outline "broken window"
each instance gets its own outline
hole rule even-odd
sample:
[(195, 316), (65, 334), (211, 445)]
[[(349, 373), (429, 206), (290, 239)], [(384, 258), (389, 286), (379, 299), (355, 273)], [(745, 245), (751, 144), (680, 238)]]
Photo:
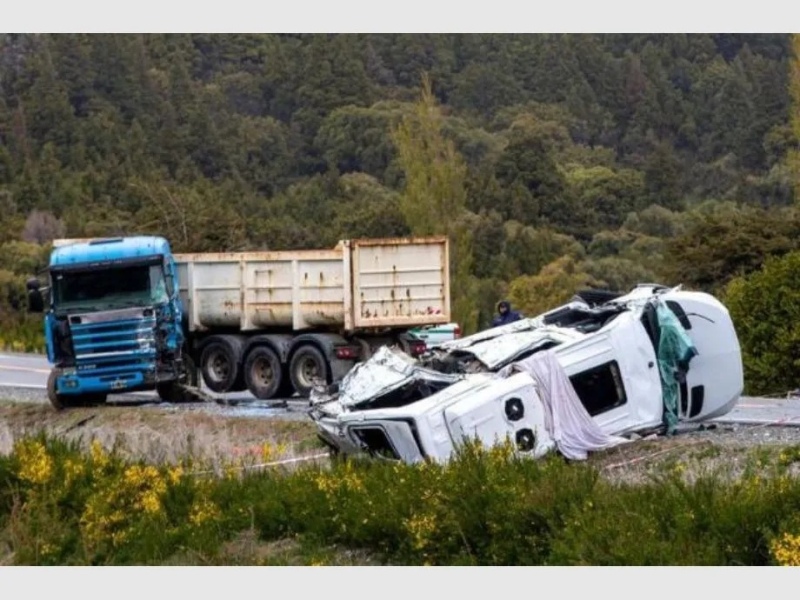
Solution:
[(569, 377), (579, 398), (589, 414), (593, 416), (624, 405), (627, 399), (617, 361), (611, 361)]
[(561, 327), (568, 327), (573, 328), (584, 333), (589, 333), (597, 331), (627, 309), (623, 306), (610, 305), (597, 308), (565, 307), (552, 312), (544, 317), (543, 321), (547, 325), (555, 325)]
[(358, 439), (366, 450), (371, 454), (395, 460), (399, 460), (400, 456), (391, 443), (386, 433), (383, 429), (376, 427), (362, 427), (353, 429), (353, 433)]

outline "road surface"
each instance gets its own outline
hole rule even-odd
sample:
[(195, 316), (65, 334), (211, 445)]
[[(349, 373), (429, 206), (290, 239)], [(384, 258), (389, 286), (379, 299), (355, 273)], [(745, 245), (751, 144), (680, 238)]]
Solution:
[[(47, 403), (46, 384), (49, 371), (49, 366), (44, 356), (30, 354), (0, 353), (0, 398), (14, 399), (14, 389), (27, 389), (34, 393), (25, 394), (26, 398)], [(772, 423), (800, 427), (800, 398), (794, 397), (772, 398), (742, 397), (736, 407), (726, 415), (713, 421), (719, 423), (744, 423), (763, 424)], [(296, 413), (307, 405), (306, 401), (298, 399), (284, 400), (258, 401), (248, 392), (229, 393), (224, 395), (214, 394), (204, 387), (205, 391), (218, 398), (224, 398), (230, 403), (248, 407), (252, 412), (257, 410), (276, 415), (284, 411)], [(116, 396), (109, 396), (110, 401), (118, 400), (122, 403), (147, 403), (156, 401), (156, 392), (138, 392)], [(280, 408), (285, 403), (289, 404), (287, 408)], [(35, 392), (41, 390), (41, 395)]]
[[(0, 399), (5, 399), (48, 403), (46, 388), (50, 367), (44, 355), (11, 353), (0, 353)], [(225, 400), (225, 404), (246, 407), (250, 410), (259, 410), (266, 416), (287, 413), (296, 413), (307, 407), (307, 400), (297, 398), (289, 399), (275, 399), (268, 401), (260, 401), (248, 392), (232, 392), (224, 395), (211, 392), (205, 385), (201, 384), (202, 389), (211, 396)], [(143, 404), (156, 403), (158, 399), (155, 391), (149, 391), (109, 395), (108, 402), (123, 404)], [(23, 390), (28, 392), (17, 397), (14, 392)]]

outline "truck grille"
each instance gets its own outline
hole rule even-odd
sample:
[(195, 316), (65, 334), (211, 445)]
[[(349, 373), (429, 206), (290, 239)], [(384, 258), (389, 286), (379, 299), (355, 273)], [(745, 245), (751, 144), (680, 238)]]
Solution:
[(77, 367), (80, 372), (105, 373), (111, 374), (130, 367), (133, 363), (153, 360), (156, 354), (155, 337), (156, 317), (143, 317), (143, 318), (70, 325), (71, 329)]

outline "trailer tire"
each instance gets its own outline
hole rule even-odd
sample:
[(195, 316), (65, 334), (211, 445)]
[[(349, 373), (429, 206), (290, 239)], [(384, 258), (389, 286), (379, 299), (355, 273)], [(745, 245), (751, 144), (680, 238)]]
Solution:
[(200, 359), (200, 366), (203, 379), (210, 390), (217, 393), (224, 393), (235, 390), (241, 380), (240, 375), (241, 343), (237, 340), (220, 336), (208, 342), (203, 348)]
[(258, 399), (267, 400), (276, 396), (281, 389), (283, 382), (283, 370), (279, 357), (268, 345), (257, 345), (248, 354), (244, 366), (244, 381), (249, 392)]
[(309, 398), (313, 386), (313, 378), (319, 378), (326, 382), (328, 381), (330, 370), (328, 363), (321, 351), (315, 346), (308, 344), (304, 344), (297, 349), (292, 356), (290, 363), (290, 375), (293, 386), (299, 395), (303, 398)]

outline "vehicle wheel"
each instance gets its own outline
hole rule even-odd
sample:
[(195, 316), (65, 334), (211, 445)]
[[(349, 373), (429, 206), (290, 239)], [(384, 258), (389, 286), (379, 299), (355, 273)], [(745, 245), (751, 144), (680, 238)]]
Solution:
[(105, 403), (107, 399), (107, 393), (97, 392), (99, 393), (89, 393), (79, 396), (78, 404), (82, 406), (95, 406), (100, 405)]
[(282, 366), (276, 353), (267, 346), (256, 346), (248, 354), (244, 367), (244, 378), (247, 388), (256, 398), (264, 400), (271, 399), (277, 395), (281, 387), (283, 377)]
[(291, 380), (295, 389), (301, 397), (308, 398), (314, 385), (314, 380), (318, 378), (326, 382), (328, 381), (329, 371), (329, 366), (324, 356), (316, 347), (309, 345), (304, 345), (297, 350), (292, 357), (290, 365), (290, 372)]
[(52, 406), (57, 410), (63, 410), (67, 405), (62, 395), (57, 392), (56, 385), (56, 379), (60, 376), (61, 372), (60, 369), (52, 369), (50, 372), (47, 383), (47, 392), (48, 398)]
[(239, 367), (240, 349), (226, 339), (217, 339), (207, 344), (203, 350), (200, 358), (202, 377), (209, 389), (217, 393), (224, 393), (235, 389), (239, 376)]
[(183, 382), (187, 385), (193, 387), (197, 387), (199, 386), (197, 366), (193, 358), (188, 352), (184, 351), (182, 357), (184, 365), (184, 373)]
[(156, 384), (156, 392), (162, 402), (173, 403), (178, 403), (182, 401), (183, 397), (183, 390), (181, 384), (177, 381), (170, 381), (166, 382), (161, 382)]

